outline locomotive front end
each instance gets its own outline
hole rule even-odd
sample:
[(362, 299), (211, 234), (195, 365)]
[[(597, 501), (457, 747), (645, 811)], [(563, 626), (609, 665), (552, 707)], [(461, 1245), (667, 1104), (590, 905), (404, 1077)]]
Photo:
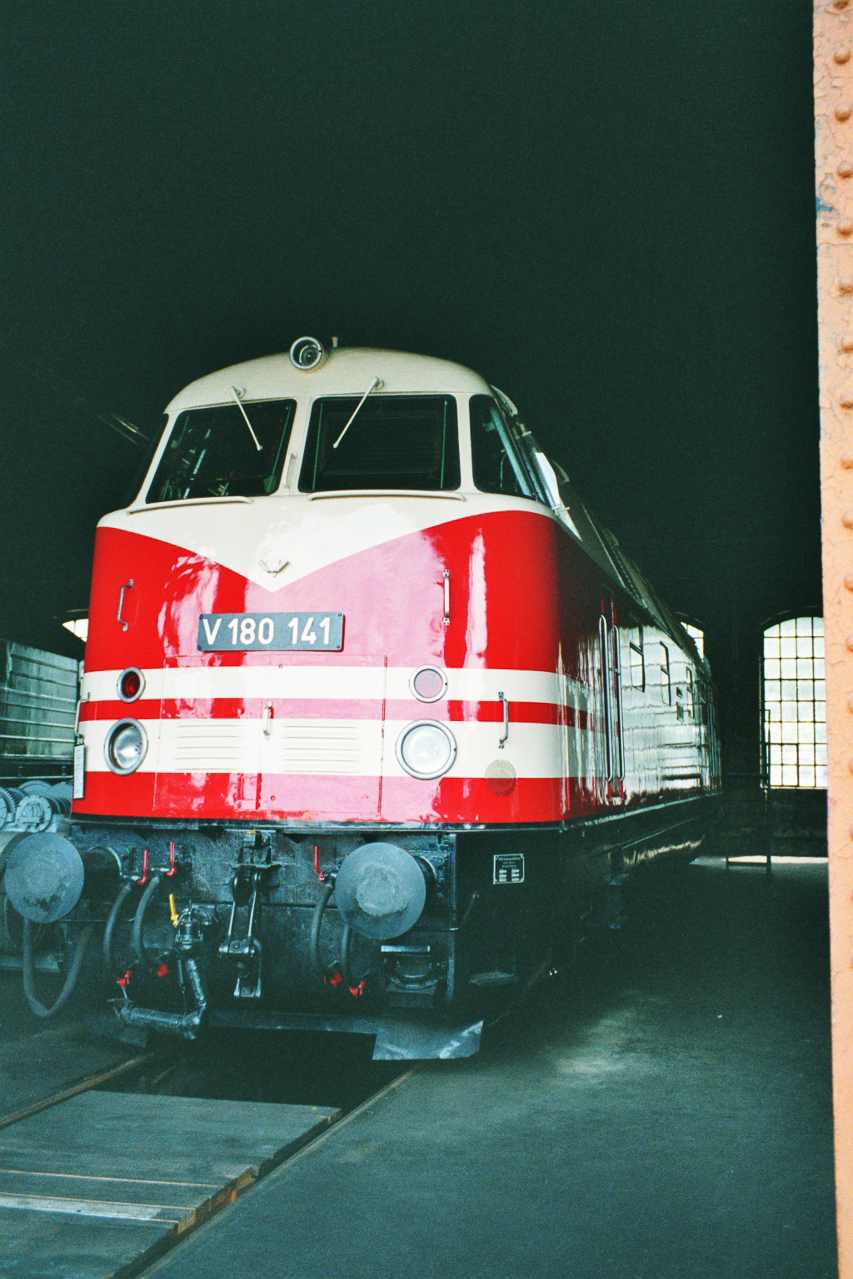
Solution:
[[(508, 842), (506, 831), (562, 820), (566, 810), (555, 526), (552, 512), (526, 490), (522, 464), (509, 446), (509, 412), (483, 380), (456, 365), (386, 352), (334, 350), (302, 338), (290, 353), (223, 370), (191, 385), (170, 404), (168, 426), (136, 502), (101, 521), (97, 536), (69, 843), (92, 872), (66, 917), (69, 927), (103, 926), (103, 957), (120, 1018), (130, 1024), (192, 1036), (204, 1025), (330, 1026), (376, 1031), (402, 1055), (430, 1055), (428, 1038), (405, 1038), (395, 1018), (473, 1021), (473, 1033), (447, 1035), (459, 1052), (477, 1047), (475, 998), (487, 985), (519, 984), (518, 958), (537, 927), (527, 896), (544, 888), (524, 873), (523, 841)], [(518, 890), (519, 935), (496, 935), (488, 901), (496, 886)]]

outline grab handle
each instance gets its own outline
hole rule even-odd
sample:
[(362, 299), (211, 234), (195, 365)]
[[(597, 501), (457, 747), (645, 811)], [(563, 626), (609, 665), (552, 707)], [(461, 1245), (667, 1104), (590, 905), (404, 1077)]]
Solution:
[(123, 620), (122, 615), (122, 610), (125, 592), (133, 587), (134, 583), (134, 579), (130, 579), (126, 584), (122, 585), (120, 589), (118, 605), (117, 609), (116, 620), (121, 624), (124, 631), (128, 630), (128, 622)]
[(499, 748), (503, 749), (508, 739), (509, 729), (509, 702), (502, 691), (497, 695), (503, 706), (503, 721), (504, 731), (503, 735), (499, 741)]

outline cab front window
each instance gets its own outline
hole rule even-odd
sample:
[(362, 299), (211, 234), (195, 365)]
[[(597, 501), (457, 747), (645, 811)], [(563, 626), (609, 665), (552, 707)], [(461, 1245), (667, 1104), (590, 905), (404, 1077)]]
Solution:
[(229, 496), (262, 496), (274, 492), (279, 486), (295, 408), (294, 399), (225, 405), (188, 410), (179, 415), (146, 497), (147, 503)]
[(371, 395), (359, 405), (360, 396), (318, 398), (313, 404), (299, 486), (303, 493), (373, 489), (438, 491), (458, 489), (460, 482), (456, 403), (452, 396), (406, 396)]

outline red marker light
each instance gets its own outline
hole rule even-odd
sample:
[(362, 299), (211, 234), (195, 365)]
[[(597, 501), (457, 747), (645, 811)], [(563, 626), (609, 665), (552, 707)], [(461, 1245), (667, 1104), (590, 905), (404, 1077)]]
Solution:
[(140, 696), (144, 687), (144, 678), (140, 669), (131, 667), (122, 672), (118, 679), (117, 690), (120, 698), (126, 702), (132, 702)]

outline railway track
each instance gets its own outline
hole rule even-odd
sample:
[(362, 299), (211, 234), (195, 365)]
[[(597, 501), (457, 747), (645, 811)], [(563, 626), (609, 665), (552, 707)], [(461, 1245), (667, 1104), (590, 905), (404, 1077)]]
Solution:
[(349, 1040), (331, 1052), (327, 1036), (309, 1053), (306, 1045), (252, 1044), (226, 1043), (220, 1053), (157, 1048), (90, 1074), (0, 1117), (0, 1271), (6, 1279), (39, 1279), (48, 1273), (83, 1279), (126, 1279), (148, 1273), (173, 1247), (259, 1183), (274, 1170), (299, 1159), (412, 1076), (419, 1067), (382, 1063), (382, 1069), (367, 1065), (367, 1053)]
[(149, 1052), (126, 1061), (108, 1069), (94, 1072), (85, 1078), (57, 1092), (49, 1093), (42, 1099), (0, 1117), (0, 1130), (1, 1130), (88, 1091), (110, 1084), (135, 1073), (142, 1071), (146, 1066), (156, 1064), (164, 1055), (159, 1052)]

